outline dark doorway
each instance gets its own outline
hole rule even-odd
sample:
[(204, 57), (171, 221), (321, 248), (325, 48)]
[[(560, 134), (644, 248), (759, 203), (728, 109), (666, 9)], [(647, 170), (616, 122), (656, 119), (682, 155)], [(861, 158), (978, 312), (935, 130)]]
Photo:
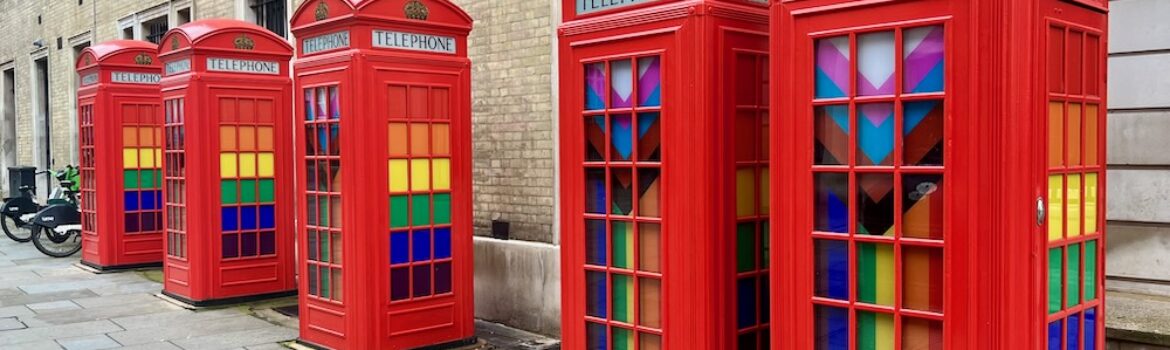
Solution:
[[(34, 103), (35, 109), (34, 114), (35, 118), (34, 122), (37, 154), (33, 157), (39, 170), (48, 170), (52, 168), (53, 164), (51, 145), (51, 132), (52, 126), (50, 110), (49, 78), (49, 70), (48, 57), (36, 59), (34, 66)], [(51, 192), (52, 182), (52, 174), (45, 174), (37, 178), (38, 192), (47, 198)]]
[(16, 166), (16, 158), (15, 107), (15, 69), (8, 69), (3, 71), (1, 86), (3, 90), (0, 94), (0, 180), (0, 184), (7, 184), (7, 167)]

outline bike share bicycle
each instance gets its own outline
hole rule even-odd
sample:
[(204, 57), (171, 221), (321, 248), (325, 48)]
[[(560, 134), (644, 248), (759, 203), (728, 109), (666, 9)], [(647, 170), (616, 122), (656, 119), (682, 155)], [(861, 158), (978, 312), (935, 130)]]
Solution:
[[(46, 206), (38, 203), (35, 198), (36, 189), (35, 180), (25, 183), (13, 184), (11, 189), (19, 192), (18, 196), (4, 198), (4, 204), (0, 209), (0, 227), (7, 236), (14, 241), (23, 243), (31, 241), (34, 231), (38, 227), (32, 224), (32, 217)], [(44, 171), (32, 173), (35, 168), (12, 168), (11, 175), (14, 179), (20, 176), (17, 172), (27, 169), (33, 175), (29, 178), (34, 180), (36, 176), (49, 173), (49, 171)]]
[(81, 219), (78, 196), (79, 184), (79, 170), (72, 166), (68, 166), (63, 170), (59, 171), (54, 174), (60, 185), (54, 190), (48, 202), (48, 206), (39, 211), (33, 218), (31, 224), (37, 227), (33, 229), (31, 240), (36, 248), (44, 254), (54, 257), (68, 257), (78, 252), (82, 248), (81, 225)]

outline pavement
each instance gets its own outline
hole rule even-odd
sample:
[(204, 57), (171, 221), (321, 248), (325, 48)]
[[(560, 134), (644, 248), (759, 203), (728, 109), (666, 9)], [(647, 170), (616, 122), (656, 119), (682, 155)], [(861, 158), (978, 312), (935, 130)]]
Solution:
[[(58, 259), (44, 256), (30, 244), (19, 244), (0, 235), (0, 349), (36, 350), (41, 349), (91, 350), (104, 349), (237, 349), (258, 350), (285, 349), (284, 344), (298, 336), (296, 318), (281, 314), (271, 309), (295, 304), (295, 297), (221, 308), (194, 311), (185, 309), (155, 296), (161, 289), (158, 269), (105, 274), (94, 274), (77, 267), (78, 256)], [(556, 340), (478, 320), (477, 328), (483, 342), (471, 348), (544, 350), (560, 348)]]

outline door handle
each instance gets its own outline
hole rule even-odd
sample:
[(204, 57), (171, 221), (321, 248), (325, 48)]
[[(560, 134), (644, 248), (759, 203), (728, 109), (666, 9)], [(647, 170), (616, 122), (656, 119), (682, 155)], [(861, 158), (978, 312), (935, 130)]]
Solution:
[(1045, 222), (1046, 216), (1046, 208), (1045, 203), (1043, 197), (1037, 197), (1036, 216), (1036, 222), (1037, 226), (1043, 226)]

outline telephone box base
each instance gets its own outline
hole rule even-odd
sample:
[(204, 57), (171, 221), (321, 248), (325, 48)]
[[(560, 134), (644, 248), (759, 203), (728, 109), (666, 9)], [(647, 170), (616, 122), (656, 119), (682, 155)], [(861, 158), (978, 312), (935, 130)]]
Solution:
[(99, 274), (116, 273), (145, 269), (162, 268), (162, 262), (145, 263), (118, 265), (101, 265), (82, 260), (73, 265), (79, 268), (90, 273)]
[[(475, 336), (463, 339), (439, 344), (425, 346), (411, 349), (412, 350), (451, 350), (480, 345), (480, 340)], [(318, 345), (302, 338), (297, 338), (293, 344), (295, 349), (329, 350), (332, 348), (330, 348)]]
[(262, 294), (216, 299), (200, 300), (196, 301), (164, 290), (156, 296), (186, 309), (192, 310), (253, 302), (262, 300), (273, 299), (297, 295), (297, 291), (293, 290)]

